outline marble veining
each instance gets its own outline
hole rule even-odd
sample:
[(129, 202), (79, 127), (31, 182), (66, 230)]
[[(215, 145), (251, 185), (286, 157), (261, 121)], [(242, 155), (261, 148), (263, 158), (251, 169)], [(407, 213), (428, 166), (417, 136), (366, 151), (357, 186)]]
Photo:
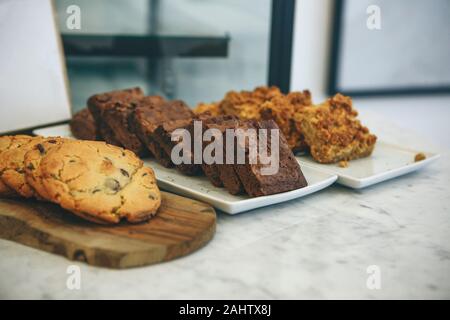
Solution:
[[(111, 270), (75, 263), (81, 267), (81, 290), (68, 290), (66, 269), (72, 262), (60, 257), (0, 239), (0, 298), (76, 299), (81, 298), (138, 298), (156, 299), (175, 298), (198, 299), (257, 299), (344, 298), (378, 299), (383, 298), (450, 298), (450, 194), (448, 184), (450, 180), (450, 150), (441, 150), (442, 158), (421, 171), (358, 191), (336, 185), (307, 197), (233, 216), (218, 213), (217, 234), (208, 246), (186, 257), (158, 265), (126, 270)], [(371, 118), (370, 124), (382, 138), (395, 137), (391, 142), (431, 151), (430, 144), (384, 123), (377, 122)], [(379, 266), (381, 273), (381, 289), (369, 290), (366, 284), (368, 276), (366, 270), (369, 265)]]

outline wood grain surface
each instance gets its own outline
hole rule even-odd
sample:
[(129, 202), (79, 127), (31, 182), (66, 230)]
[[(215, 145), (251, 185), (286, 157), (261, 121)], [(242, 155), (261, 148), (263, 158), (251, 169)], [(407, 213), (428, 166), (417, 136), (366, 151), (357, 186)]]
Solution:
[(67, 257), (72, 260), (83, 261), (92, 265), (111, 268), (127, 268), (148, 265), (169, 260), (186, 255), (204, 246), (214, 235), (216, 223), (216, 213), (211, 206), (194, 200), (168, 193), (162, 192), (162, 204), (156, 217), (145, 223), (134, 225), (125, 222), (114, 226), (97, 225), (83, 220), (53, 204), (33, 200), (15, 199), (0, 199), (0, 238), (17, 242), (35, 248)]

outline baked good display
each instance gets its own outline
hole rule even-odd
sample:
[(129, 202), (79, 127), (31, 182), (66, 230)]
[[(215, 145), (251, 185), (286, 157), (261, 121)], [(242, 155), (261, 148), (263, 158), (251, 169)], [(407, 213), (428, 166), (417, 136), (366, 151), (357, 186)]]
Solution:
[(42, 183), (48, 194), (50, 200), (79, 216), (97, 223), (117, 223), (123, 219), (133, 223), (147, 220), (156, 214), (161, 202), (161, 196), (152, 169), (143, 166), (143, 162), (133, 153), (127, 150), (109, 145), (103, 142), (67, 141), (46, 152), (40, 163), (40, 171)]
[[(198, 175), (204, 173), (215, 187), (224, 187), (232, 194), (246, 193), (251, 196), (259, 196), (288, 191), (297, 188), (302, 188), (307, 184), (292, 152), (309, 151), (315, 160), (322, 163), (346, 163), (350, 160), (370, 155), (376, 142), (376, 137), (360, 124), (350, 99), (341, 95), (337, 95), (321, 105), (313, 105), (311, 94), (308, 90), (283, 93), (276, 87), (258, 87), (251, 91), (229, 91), (220, 102), (200, 103), (193, 111), (181, 100), (169, 101), (159, 96), (145, 96), (139, 88), (114, 91), (92, 96), (88, 101), (88, 107), (94, 119), (98, 137), (111, 144), (121, 145), (139, 155), (144, 155), (147, 150), (160, 164), (169, 168), (174, 166), (182, 173), (188, 175)], [(265, 166), (257, 163), (236, 164), (237, 146), (235, 137), (233, 155), (228, 155), (226, 130), (280, 130), (279, 143), (280, 147), (279, 172), (267, 177), (259, 173)], [(187, 141), (172, 140), (177, 129), (185, 129), (191, 134), (190, 147), (182, 150), (187, 163), (173, 163), (171, 157), (174, 147)], [(201, 155), (205, 151), (216, 152), (211, 142), (218, 138), (222, 139), (223, 146), (221, 163), (207, 163), (202, 159), (201, 164), (195, 158), (194, 145), (201, 148)], [(207, 129), (218, 129), (218, 136), (205, 141), (203, 135)], [(200, 121), (202, 126), (199, 133), (194, 130), (195, 121)], [(233, 159), (233, 163), (226, 163), (226, 158)], [(87, 118), (86, 110), (83, 115), (76, 116)]]
[[(165, 167), (174, 167), (185, 175), (197, 175), (204, 174), (215, 187), (223, 187), (232, 195), (246, 194), (250, 197), (265, 196), (303, 188), (309, 185), (292, 151), (309, 151), (314, 159), (321, 163), (336, 163), (345, 168), (350, 160), (368, 156), (372, 153), (377, 139), (358, 119), (350, 98), (339, 94), (318, 105), (313, 105), (310, 92), (306, 90), (284, 94), (276, 87), (259, 87), (252, 91), (228, 92), (222, 101), (209, 104), (200, 104), (194, 112), (181, 100), (168, 101), (159, 96), (147, 96), (138, 88), (113, 91), (92, 96), (88, 101), (88, 108), (74, 115), (70, 123), (71, 131), (78, 140), (55, 137), (8, 136), (0, 137), (0, 196), (19, 196), (50, 201), (83, 218), (100, 224), (116, 224), (123, 220), (133, 223), (146, 221), (156, 214), (161, 202), (161, 197), (153, 170), (144, 166), (143, 162), (138, 156), (150, 153)], [(175, 147), (180, 147), (180, 143), (189, 147), (182, 150), (187, 163), (173, 163), (171, 157)], [(190, 139), (174, 140), (174, 134), (178, 129), (183, 129), (190, 134)], [(271, 163), (264, 162), (261, 152), (267, 149)], [(203, 159), (204, 154), (210, 154), (216, 162)], [(197, 160), (195, 151), (201, 151), (202, 158)], [(206, 133), (210, 134), (209, 129), (215, 129), (213, 136), (206, 137)], [(255, 162), (251, 152), (258, 150)], [(247, 134), (257, 133), (251, 140)], [(279, 136), (271, 136), (274, 129)], [(222, 145), (214, 143), (220, 138)], [(266, 174), (268, 168), (275, 170)]]
[(28, 136), (19, 136), (11, 139), (9, 147), (0, 154), (0, 178), (3, 184), (15, 191), (18, 195), (28, 198), (36, 196), (36, 194), (29, 184), (26, 182), (24, 168), (24, 159), (26, 152), (32, 149), (36, 144), (45, 139), (40, 137), (33, 138)]
[[(279, 193), (301, 188), (306, 187), (308, 184), (284, 136), (280, 133), (278, 136), (278, 143), (279, 147), (278, 156), (278, 167), (274, 173), (264, 174), (263, 169), (269, 169), (269, 164), (265, 164), (259, 158), (256, 163), (252, 164), (249, 160), (249, 154), (250, 140), (238, 147), (244, 148), (246, 157), (244, 164), (236, 164), (235, 169), (244, 188), (247, 194), (253, 197), (261, 196)], [(263, 129), (267, 130), (268, 154), (270, 157), (272, 151), (269, 146), (272, 146), (271, 135), (271, 130), (279, 130), (277, 124), (272, 120), (254, 122), (247, 128), (252, 127), (259, 130)]]
[(376, 143), (377, 137), (369, 132), (368, 128), (364, 127), (357, 118), (358, 113), (353, 108), (351, 98), (338, 94), (320, 105), (303, 108), (301, 112), (295, 114), (295, 119), (298, 126), (304, 136), (313, 158), (320, 163), (334, 163), (344, 160), (351, 160), (369, 156), (372, 152)]
[[(304, 106), (311, 104), (311, 96), (309, 91), (295, 92), (285, 95), (276, 87), (258, 87), (251, 91), (229, 91), (220, 102), (207, 104), (201, 102), (193, 112), (185, 103), (179, 100), (167, 101), (158, 96), (144, 96), (141, 90), (137, 88), (110, 92), (92, 96), (88, 101), (88, 105), (95, 119), (100, 135), (105, 141), (122, 146), (138, 154), (143, 155), (144, 145), (160, 164), (166, 167), (174, 167), (184, 174), (191, 175), (205, 174), (215, 187), (224, 187), (232, 194), (240, 194), (246, 191), (237, 171), (235, 155), (231, 155), (235, 163), (226, 163), (225, 158), (219, 163), (196, 162), (194, 158), (194, 147), (201, 139), (200, 146), (202, 153), (212, 141), (203, 141), (203, 133), (207, 130), (212, 128), (217, 129), (223, 142), (222, 156), (226, 157), (226, 129), (258, 128), (259, 123), (248, 120), (273, 119), (281, 125), (284, 134), (288, 136), (289, 145), (295, 150), (304, 148), (302, 137), (292, 119), (295, 112)], [(172, 150), (177, 145), (186, 141), (172, 141), (173, 133), (178, 129), (186, 129), (191, 135), (190, 148), (183, 149), (185, 158), (190, 160), (184, 163), (173, 165), (171, 158)], [(251, 190), (249, 195), (262, 194), (270, 191), (261, 184), (259, 191)], [(195, 121), (202, 121), (202, 127), (199, 133), (194, 131), (194, 126)]]
[(89, 98), (87, 102), (88, 107), (95, 121), (97, 129), (103, 140), (110, 144), (121, 146), (121, 144), (111, 127), (104, 121), (104, 115), (106, 110), (114, 107), (116, 103), (130, 103), (141, 99), (145, 96), (143, 92), (140, 88), (136, 87), (131, 89), (118, 90), (94, 95)]
[(74, 137), (81, 140), (90, 140), (94, 141), (99, 139), (99, 137), (94, 119), (89, 109), (85, 108), (80, 111), (73, 115), (73, 116), (69, 123), (71, 131)]

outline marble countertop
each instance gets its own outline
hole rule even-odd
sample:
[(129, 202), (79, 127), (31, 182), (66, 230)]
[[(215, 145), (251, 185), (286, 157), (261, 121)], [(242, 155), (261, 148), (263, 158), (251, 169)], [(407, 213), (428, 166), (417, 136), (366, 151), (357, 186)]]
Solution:
[[(441, 159), (421, 171), (362, 190), (357, 191), (336, 185), (308, 197), (234, 216), (218, 213), (217, 233), (209, 245), (186, 257), (154, 266), (125, 270), (110, 270), (77, 263), (81, 271), (81, 290), (69, 290), (66, 285), (68, 266), (75, 263), (64, 258), (0, 239), (0, 298), (75, 299), (81, 298), (192, 299), (238, 299), (393, 298), (450, 298), (450, 150), (445, 147), (434, 147), (403, 130), (389, 125), (372, 115), (363, 119), (381, 139), (426, 151), (439, 151), (442, 155)], [(369, 266), (376, 266), (380, 289), (367, 286)]]

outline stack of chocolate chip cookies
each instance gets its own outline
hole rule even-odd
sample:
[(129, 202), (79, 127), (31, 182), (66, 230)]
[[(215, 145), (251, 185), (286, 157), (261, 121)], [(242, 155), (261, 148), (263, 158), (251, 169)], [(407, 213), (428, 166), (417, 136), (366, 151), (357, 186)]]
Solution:
[(155, 175), (152, 169), (144, 167), (143, 163), (133, 152), (98, 141), (79, 141), (61, 138), (48, 138), (19, 135), (17, 136), (0, 136), (0, 197), (15, 197), (36, 198), (40, 200), (53, 202), (81, 217), (90, 221), (103, 224), (114, 224), (124, 220), (133, 223), (146, 221), (156, 214), (161, 202), (161, 195), (156, 183)]

